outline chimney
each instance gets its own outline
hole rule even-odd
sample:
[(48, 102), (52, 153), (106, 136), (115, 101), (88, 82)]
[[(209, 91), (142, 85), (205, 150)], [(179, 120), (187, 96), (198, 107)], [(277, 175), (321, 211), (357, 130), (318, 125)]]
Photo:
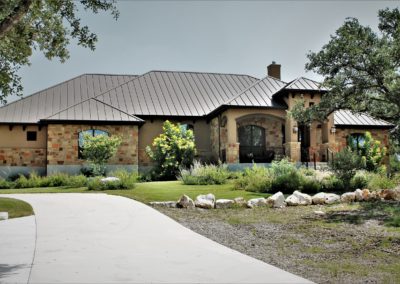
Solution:
[(268, 72), (268, 76), (270, 76), (276, 78), (280, 80), (281, 78), (281, 65), (275, 63), (277, 62), (273, 61), (272, 62), (267, 68)]

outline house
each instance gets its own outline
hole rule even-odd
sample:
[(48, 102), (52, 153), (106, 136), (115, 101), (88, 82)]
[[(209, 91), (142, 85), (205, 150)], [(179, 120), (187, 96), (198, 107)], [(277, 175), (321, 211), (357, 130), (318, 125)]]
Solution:
[(370, 131), (374, 137), (387, 145), (390, 125), (363, 114), (354, 114), (347, 110), (333, 112), (324, 123), (315, 122), (308, 126), (300, 125), (286, 115), (297, 99), (303, 98), (307, 106), (318, 103), (323, 95), (330, 94), (316, 82), (302, 77), (289, 82), (280, 81), (280, 65), (273, 62), (268, 68), (268, 76), (258, 79), (248, 75), (189, 72), (151, 71), (140, 76), (126, 75), (84, 74), (8, 104), (0, 108), (0, 172), (2, 176), (34, 170), (42, 175), (57, 172), (78, 173), (84, 162), (79, 155), (83, 133), (117, 135), (121, 136), (123, 141), (116, 154), (109, 164), (109, 169), (123, 167), (129, 170), (143, 170), (152, 165), (144, 149), (162, 130), (162, 123), (168, 119), (194, 131), (199, 158), (208, 161), (222, 160), (233, 166), (251, 162), (264, 163), (286, 156), (295, 161), (327, 161), (331, 154), (346, 146), (348, 134), (360, 137), (366, 131)]

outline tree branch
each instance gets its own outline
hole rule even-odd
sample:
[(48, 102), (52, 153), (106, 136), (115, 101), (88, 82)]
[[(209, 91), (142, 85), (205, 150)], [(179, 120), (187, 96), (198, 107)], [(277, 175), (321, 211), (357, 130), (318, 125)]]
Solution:
[(16, 25), (28, 11), (34, 0), (22, 0), (20, 4), (16, 6), (9, 16), (4, 19), (0, 24), (0, 39), (4, 37), (12, 28), (12, 27)]

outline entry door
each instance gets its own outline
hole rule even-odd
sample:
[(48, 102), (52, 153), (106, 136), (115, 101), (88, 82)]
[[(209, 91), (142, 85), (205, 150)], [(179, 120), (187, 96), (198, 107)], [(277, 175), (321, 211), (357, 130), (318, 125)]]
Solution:
[(307, 125), (300, 125), (299, 128), (298, 136), (298, 140), (301, 144), (301, 162), (309, 162), (309, 157), (310, 137), (310, 127)]
[(246, 126), (239, 127), (238, 132), (240, 146), (239, 149), (239, 158), (241, 163), (262, 162), (265, 157), (265, 149), (266, 151), (265, 142), (265, 129), (261, 127), (253, 125), (248, 125)]

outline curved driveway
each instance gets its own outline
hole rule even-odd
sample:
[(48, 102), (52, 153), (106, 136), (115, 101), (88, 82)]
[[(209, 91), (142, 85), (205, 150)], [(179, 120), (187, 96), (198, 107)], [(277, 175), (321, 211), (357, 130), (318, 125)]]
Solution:
[[(36, 246), (29, 283), (116, 283), (120, 282), (139, 283), (309, 283), (308, 281), (216, 243), (182, 226), (168, 217), (141, 203), (127, 198), (103, 194), (23, 194), (6, 196), (24, 200), (34, 207), (36, 222)], [(0, 266), (4, 265), (5, 255), (0, 252)], [(5, 227), (0, 225), (0, 235), (4, 236), (1, 230)]]

